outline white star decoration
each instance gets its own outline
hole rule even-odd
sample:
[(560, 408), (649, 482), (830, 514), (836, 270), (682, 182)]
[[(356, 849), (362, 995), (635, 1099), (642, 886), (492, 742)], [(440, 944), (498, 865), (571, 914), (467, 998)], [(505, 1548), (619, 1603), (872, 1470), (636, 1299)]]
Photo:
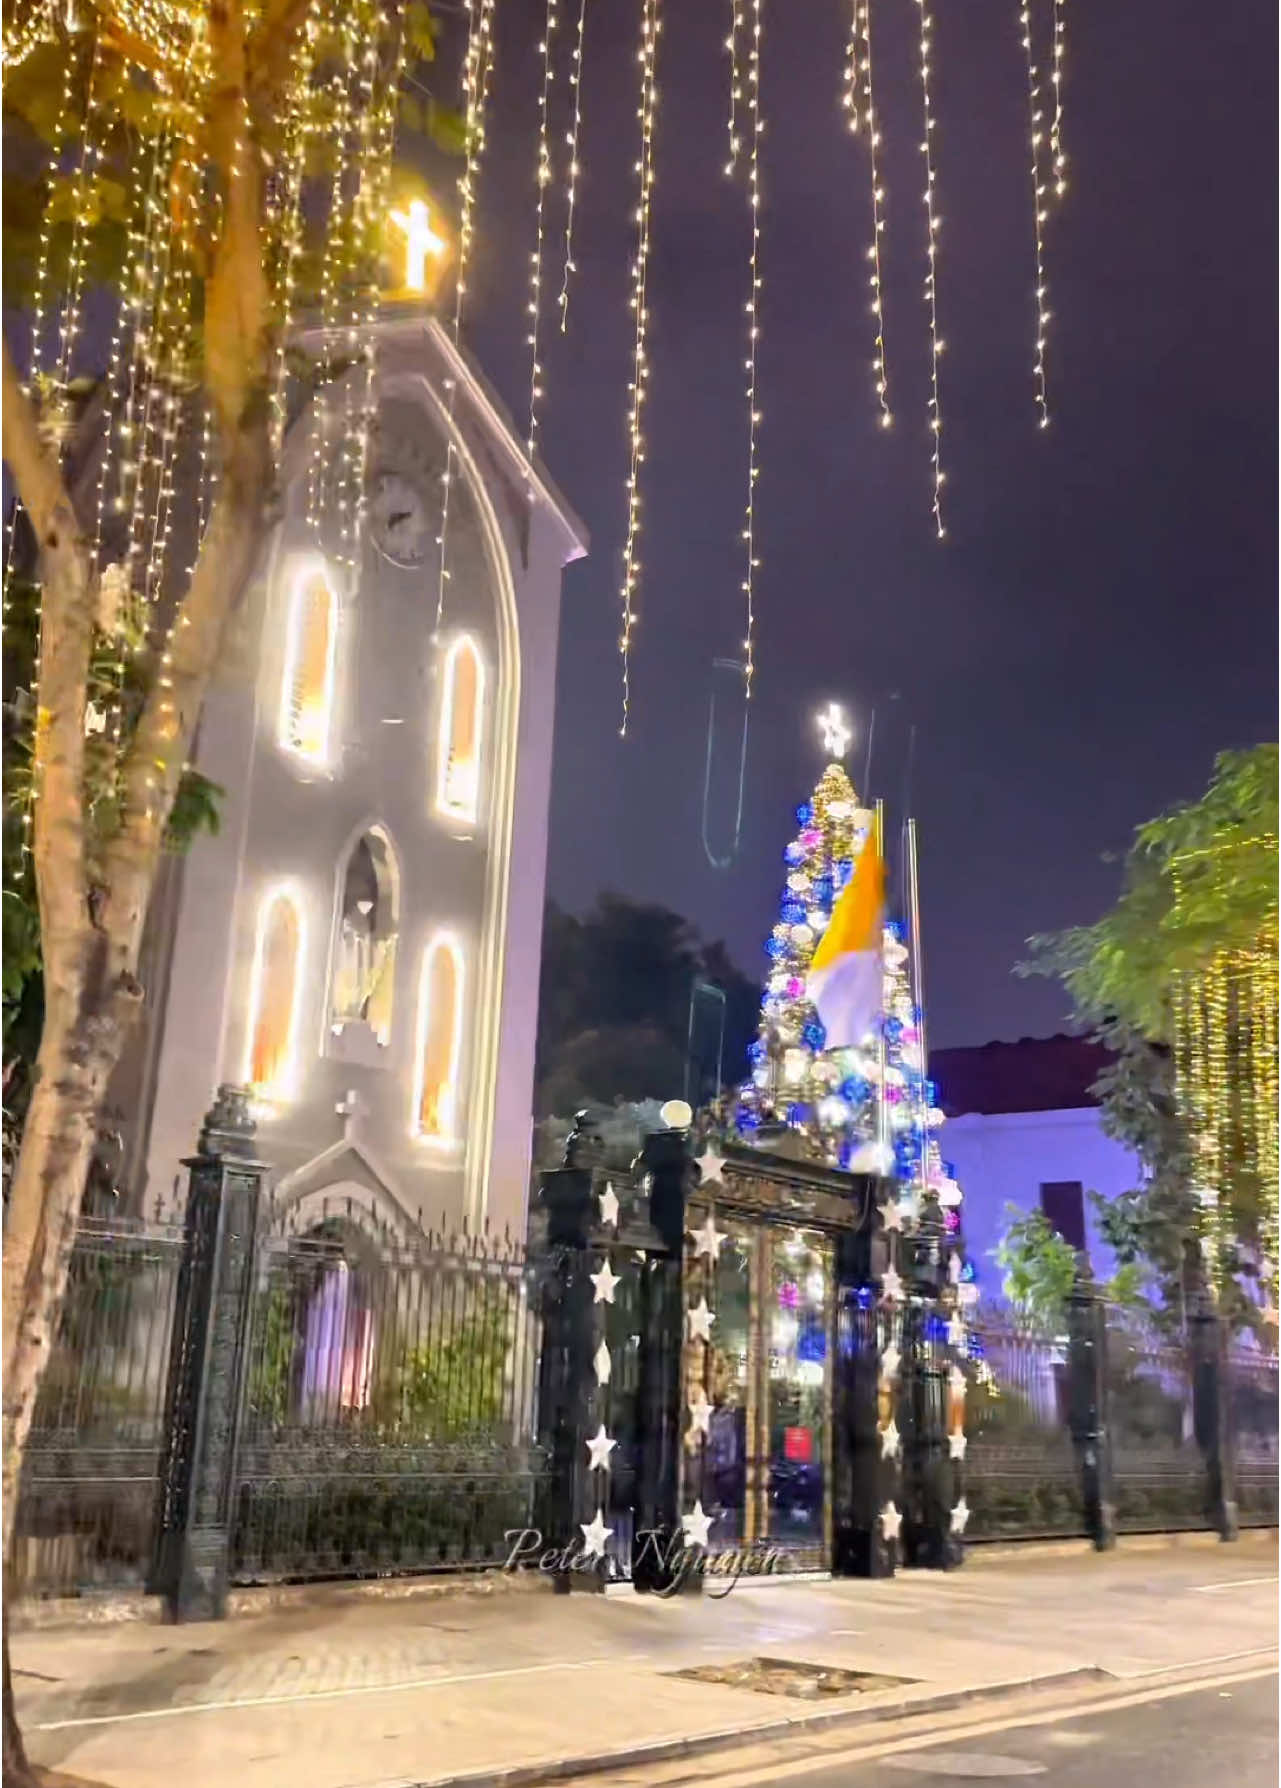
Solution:
[(951, 1512), (951, 1531), (955, 1534), (963, 1534), (967, 1525), (970, 1511), (963, 1496)]
[(965, 1457), (967, 1442), (965, 1433), (960, 1430), (951, 1431), (948, 1437), (949, 1457), (955, 1460), (961, 1460)]
[(883, 1228), (886, 1232), (895, 1231), (901, 1232), (903, 1227), (903, 1214), (896, 1200), (889, 1200), (882, 1208), (882, 1220)]
[(960, 1282), (963, 1263), (959, 1254), (954, 1252), (949, 1256), (948, 1265), (948, 1273), (949, 1281), (955, 1285)]
[(608, 1436), (602, 1423), (594, 1437), (587, 1438), (586, 1443), (590, 1457), (589, 1471), (601, 1470), (609, 1471), (610, 1467), (609, 1455), (617, 1443), (614, 1439)]
[(961, 1349), (965, 1344), (967, 1331), (963, 1320), (959, 1314), (954, 1314), (948, 1322), (947, 1338), (949, 1345)]
[(894, 1502), (890, 1500), (880, 1512), (880, 1520), (883, 1539), (888, 1542), (897, 1540), (903, 1519)]
[(693, 1510), (681, 1516), (681, 1520), (686, 1544), (707, 1547), (710, 1529), (716, 1517), (704, 1513), (700, 1499), (695, 1502)]
[(695, 1158), (700, 1171), (701, 1183), (716, 1182), (721, 1182), (721, 1171), (724, 1165), (724, 1159), (718, 1156), (711, 1150), (707, 1149), (702, 1156)]
[(902, 1294), (902, 1280), (896, 1269), (892, 1265), (886, 1269), (883, 1276), (881, 1288), (881, 1294), (884, 1301), (891, 1303), (898, 1301)]
[(892, 1416), (889, 1422), (880, 1432), (881, 1446), (881, 1455), (883, 1459), (892, 1459), (898, 1456), (901, 1446), (901, 1437), (895, 1421)]
[(609, 1260), (606, 1259), (597, 1273), (589, 1275), (595, 1289), (594, 1303), (606, 1302), (612, 1305), (615, 1300), (614, 1295), (616, 1286), (621, 1282), (621, 1276), (613, 1273)]
[(619, 1212), (619, 1202), (613, 1186), (612, 1181), (607, 1181), (605, 1189), (599, 1198), (601, 1220), (603, 1224), (617, 1228)]
[(707, 1399), (701, 1386), (696, 1400), (690, 1402), (689, 1409), (692, 1420), (690, 1435), (691, 1439), (700, 1434), (709, 1435), (709, 1427), (713, 1406)]
[(602, 1385), (609, 1382), (611, 1371), (611, 1357), (606, 1343), (602, 1340), (594, 1356), (593, 1363), (598, 1385)]
[(963, 1399), (966, 1388), (966, 1382), (964, 1374), (958, 1366), (953, 1365), (950, 1371), (948, 1380), (949, 1388), (955, 1398)]
[(892, 1380), (897, 1376), (901, 1360), (900, 1352), (892, 1342), (884, 1351), (881, 1357), (882, 1369), (886, 1378)]
[(703, 1296), (697, 1306), (688, 1310), (687, 1314), (691, 1339), (697, 1337), (710, 1344), (711, 1334), (711, 1325), (716, 1320)]
[(587, 1557), (604, 1557), (605, 1542), (614, 1531), (603, 1523), (602, 1511), (598, 1510), (590, 1524), (579, 1524), (584, 1537), (585, 1553)]
[(690, 1231), (694, 1238), (694, 1256), (706, 1256), (713, 1265), (717, 1262), (720, 1248), (728, 1238), (716, 1229), (713, 1216), (709, 1214), (705, 1223), (699, 1230)]

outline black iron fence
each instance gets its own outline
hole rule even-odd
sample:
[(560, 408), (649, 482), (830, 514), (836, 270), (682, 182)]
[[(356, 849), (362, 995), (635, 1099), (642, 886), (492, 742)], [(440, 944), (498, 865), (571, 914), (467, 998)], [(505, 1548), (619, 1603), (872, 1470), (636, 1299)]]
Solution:
[[(1082, 1446), (1073, 1433), (1072, 1353), (1068, 1335), (1039, 1333), (1001, 1309), (979, 1314), (972, 1336), (975, 1371), (968, 1416), (967, 1485), (971, 1540), (1082, 1535), (1089, 1528), (1082, 1490)], [(1213, 1526), (1216, 1516), (1207, 1487), (1206, 1435), (1200, 1433), (1191, 1339), (1161, 1334), (1128, 1312), (1104, 1306), (1106, 1355), (1102, 1425), (1108, 1444), (1112, 1518), (1117, 1531), (1167, 1530)], [(1241, 1524), (1275, 1524), (1277, 1516), (1278, 1361), (1245, 1337), (1226, 1348), (1212, 1395), (1223, 1400), (1235, 1464), (1235, 1502)]]
[(124, 1218), (107, 1220), (84, 1217), (75, 1236), (66, 1290), (49, 1365), (39, 1391), (24, 1462), (9, 1585), (11, 1596), (60, 1595), (99, 1589), (141, 1588), (151, 1568), (160, 1462), (166, 1432), (166, 1392), (173, 1311), (184, 1240), (182, 1226)]

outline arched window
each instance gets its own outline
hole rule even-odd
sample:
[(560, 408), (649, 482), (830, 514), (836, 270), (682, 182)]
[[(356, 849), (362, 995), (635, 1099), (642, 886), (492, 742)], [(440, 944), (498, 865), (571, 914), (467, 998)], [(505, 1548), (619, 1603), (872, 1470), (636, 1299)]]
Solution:
[(449, 648), (443, 665), (443, 689), (438, 748), (437, 785), (437, 807), (445, 815), (472, 823), (478, 815), (483, 722), (484, 670), (479, 651), (470, 637), (461, 635)]
[(337, 598), (323, 563), (314, 559), (299, 567), (290, 596), (279, 721), (279, 742), (284, 748), (311, 763), (324, 764), (328, 757), (333, 703), (338, 623)]
[(442, 1143), (454, 1142), (458, 1138), (459, 1092), (464, 984), (464, 963), (459, 943), (449, 934), (438, 934), (429, 944), (424, 955), (420, 987), (417, 1056), (413, 1116), (414, 1132), (424, 1140)]
[(330, 1012), (331, 1033), (338, 1036), (361, 1027), (382, 1048), (390, 1042), (399, 915), (399, 878), (392, 844), (381, 827), (373, 827), (356, 841), (348, 857), (340, 893)]
[(297, 1035), (304, 933), (302, 913), (294, 895), (287, 888), (277, 888), (265, 894), (259, 912), (252, 984), (245, 1080), (263, 1098), (278, 1098), (288, 1092)]

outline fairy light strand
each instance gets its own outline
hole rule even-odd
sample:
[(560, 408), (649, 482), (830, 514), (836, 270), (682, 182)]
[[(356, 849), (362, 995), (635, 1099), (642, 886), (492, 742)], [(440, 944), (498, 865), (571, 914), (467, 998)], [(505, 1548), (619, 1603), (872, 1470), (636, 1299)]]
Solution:
[(744, 526), (745, 560), (742, 587), (745, 610), (744, 665), (745, 699), (751, 700), (755, 663), (755, 575), (760, 563), (755, 550), (755, 489), (758, 476), (758, 431), (761, 418), (757, 403), (757, 364), (760, 329), (760, 140), (763, 129), (760, 101), (760, 63), (763, 22), (763, 0), (752, 0), (751, 36), (747, 62), (747, 111), (750, 142), (747, 161), (751, 235), (749, 263), (749, 296), (746, 304), (748, 347), (745, 363), (748, 412), (748, 476)]
[(622, 672), (622, 715), (619, 735), (625, 738), (629, 719), (631, 688), (630, 666), (631, 638), (637, 622), (636, 602), (640, 577), (639, 538), (641, 530), (640, 470), (645, 458), (643, 415), (648, 377), (647, 341), (648, 337), (647, 283), (653, 179), (656, 91), (656, 40), (660, 28), (659, 0), (642, 0), (639, 92), (640, 152), (636, 165), (639, 193), (635, 217), (637, 236), (630, 300), (634, 323), (633, 370), (629, 388), (628, 431), (627, 522), (621, 587), (622, 625), (619, 648)]
[(929, 321), (930, 353), (929, 428), (932, 436), (931, 463), (933, 489), (931, 509), (938, 538), (942, 539), (945, 532), (942, 507), (943, 470), (941, 449), (942, 423), (939, 377), (939, 361), (943, 348), (938, 332), (937, 283), (937, 238), (941, 223), (936, 207), (935, 192), (936, 169), (932, 137), (935, 125), (931, 101), (930, 71), (932, 23), (926, 0), (917, 0), (920, 23), (920, 69), (923, 115), (923, 137), (921, 148), (925, 163), (926, 184), (923, 198), (927, 222), (927, 273), (924, 290)]
[(1065, 194), (1067, 185), (1066, 173), (1067, 159), (1063, 144), (1063, 92), (1065, 45), (1065, 12), (1066, 0), (1053, 0), (1052, 13), (1052, 50), (1051, 81), (1053, 93), (1053, 107), (1049, 135), (1050, 158), (1054, 197), (1060, 198)]
[(1045, 350), (1049, 317), (1045, 268), (1044, 229), (1047, 216), (1045, 184), (1042, 171), (1045, 137), (1040, 87), (1040, 75), (1032, 33), (1030, 0), (1022, 0), (1019, 17), (1027, 73), (1030, 144), (1030, 171), (1033, 205), (1033, 229), (1035, 274), (1034, 305), (1036, 330), (1032, 369), (1039, 427), (1046, 428), (1049, 420)]
[(885, 227), (885, 192), (881, 178), (879, 151), (882, 139), (877, 121), (874, 99), (870, 0), (857, 0), (857, 13), (862, 44), (861, 68), (863, 87), (863, 110), (868, 146), (872, 224), (872, 239), (868, 251), (870, 268), (871, 312), (875, 320), (874, 353), (872, 363), (874, 389), (879, 405), (881, 426), (887, 428), (892, 424), (884, 330), (884, 296), (882, 284), (881, 240)]
[(860, 127), (860, 58), (859, 54), (862, 14), (861, 0), (851, 0), (849, 32), (847, 36), (843, 69), (841, 104), (847, 115), (846, 119), (847, 129), (856, 134)]
[(587, 0), (580, 0), (575, 45), (572, 55), (569, 78), (573, 101), (572, 124), (566, 135), (566, 144), (569, 151), (567, 177), (567, 207), (564, 244), (562, 286), (559, 297), (560, 333), (566, 334), (571, 276), (577, 271), (573, 259), (573, 239), (576, 211), (577, 184), (580, 171), (579, 153), (582, 113), (582, 88)]
[(729, 57), (729, 104), (727, 124), (728, 134), (728, 159), (725, 170), (727, 177), (736, 171), (741, 145), (739, 130), (739, 110), (743, 97), (741, 74), (740, 45), (744, 29), (743, 0), (730, 0), (730, 25), (725, 47)]
[(540, 92), (537, 156), (535, 175), (537, 194), (535, 213), (535, 246), (531, 253), (530, 289), (527, 310), (529, 321), (527, 340), (531, 353), (529, 423), (526, 447), (531, 462), (536, 452), (539, 404), (543, 394), (543, 371), (539, 358), (539, 346), (546, 196), (553, 179), (549, 134), (549, 101), (554, 79), (553, 51), (559, 18), (557, 0), (546, 0), (544, 35), (539, 46), (543, 64)]

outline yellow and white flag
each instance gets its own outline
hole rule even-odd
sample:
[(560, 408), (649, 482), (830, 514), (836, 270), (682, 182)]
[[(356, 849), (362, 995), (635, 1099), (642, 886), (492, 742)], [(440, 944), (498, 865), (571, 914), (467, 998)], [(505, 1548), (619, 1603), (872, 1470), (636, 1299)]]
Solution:
[(873, 834), (867, 838), (848, 883), (838, 899), (828, 925), (815, 950), (807, 975), (807, 991), (826, 1030), (826, 1049), (855, 1048), (875, 1025), (883, 1002), (882, 940), (884, 892), (884, 868)]

